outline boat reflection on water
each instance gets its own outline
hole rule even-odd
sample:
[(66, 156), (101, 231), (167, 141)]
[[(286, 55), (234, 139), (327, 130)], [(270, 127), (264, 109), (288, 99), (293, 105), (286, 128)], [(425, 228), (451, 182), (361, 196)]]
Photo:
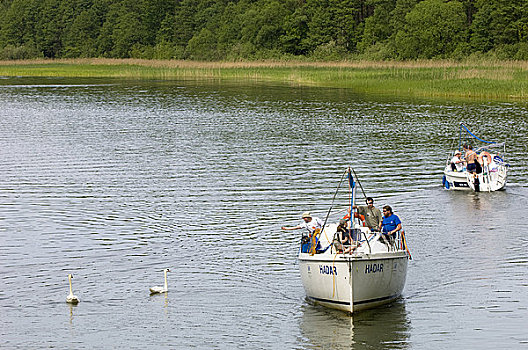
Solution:
[(362, 349), (406, 349), (410, 348), (409, 338), (411, 329), (411, 325), (405, 307), (404, 299), (400, 299), (391, 304), (349, 315), (339, 311), (315, 305), (305, 305), (300, 326), (303, 337), (303, 348)]

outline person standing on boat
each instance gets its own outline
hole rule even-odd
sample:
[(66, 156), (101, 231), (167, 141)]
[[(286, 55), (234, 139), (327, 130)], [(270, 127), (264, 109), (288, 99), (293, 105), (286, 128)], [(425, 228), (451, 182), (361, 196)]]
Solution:
[(357, 209), (359, 215), (363, 215), (365, 219), (365, 223), (371, 231), (377, 231), (382, 221), (382, 215), (380, 210), (373, 205), (374, 201), (372, 197), (366, 197), (366, 206), (359, 206), (353, 205), (352, 209)]
[(454, 152), (454, 156), (451, 161), (451, 166), (453, 171), (462, 172), (464, 166), (465, 160), (461, 159), (461, 153), (458, 149)]
[(465, 155), (465, 159), (467, 163), (467, 172), (475, 174), (477, 169), (476, 162), (478, 157), (475, 151), (472, 150), (472, 146), (470, 145), (465, 144), (462, 148), (466, 151)]
[(310, 252), (314, 253), (321, 248), (317, 233), (321, 231), (323, 226), (323, 222), (319, 217), (314, 217), (308, 212), (304, 212), (302, 215), (303, 223), (302, 221), (299, 225), (292, 227), (281, 226), (281, 230), (289, 230), (306, 229), (308, 235), (303, 234), (301, 241), (301, 252), (306, 253)]
[(303, 222), (302, 222), (298, 225), (293, 227), (289, 227), (283, 226), (280, 228), (283, 230), (289, 230), (306, 229), (310, 238), (315, 231), (317, 229), (321, 230), (323, 225), (323, 221), (320, 218), (313, 216), (308, 212), (304, 212), (302, 215)]
[(398, 216), (393, 213), (392, 209), (389, 205), (383, 206), (383, 213), (384, 217), (379, 227), (382, 234), (381, 237), (386, 241), (390, 242), (394, 241), (396, 237), (396, 233), (402, 229), (401, 221)]

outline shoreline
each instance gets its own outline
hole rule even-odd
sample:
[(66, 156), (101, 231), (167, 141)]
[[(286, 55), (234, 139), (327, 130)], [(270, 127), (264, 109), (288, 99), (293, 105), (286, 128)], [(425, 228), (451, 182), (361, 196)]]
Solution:
[(498, 61), (464, 62), (424, 60), (420, 61), (347, 61), (333, 62), (277, 61), (208, 62), (165, 60), (116, 59), (76, 59), (0, 61), (0, 76), (7, 77), (123, 78), (145, 80), (153, 79), (166, 80), (220, 80), (261, 82), (275, 82), (298, 86), (304, 86), (351, 89), (359, 93), (391, 95), (403, 97), (418, 97), (468, 99), (482, 99), (498, 101), (520, 101), (528, 99), (528, 61)]

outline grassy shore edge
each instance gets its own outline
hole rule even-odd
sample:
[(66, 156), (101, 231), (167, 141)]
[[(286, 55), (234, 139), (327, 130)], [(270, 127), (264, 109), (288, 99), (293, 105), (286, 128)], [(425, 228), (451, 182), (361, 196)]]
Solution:
[(451, 61), (378, 61), (316, 62), (284, 61), (212, 62), (124, 59), (62, 59), (50, 60), (0, 61), (0, 76), (11, 77), (59, 77), (181, 80), (201, 80), (205, 79), (284, 83), (296, 86), (330, 87), (352, 89), (356, 92), (402, 96), (423, 97), (461, 98), (496, 100), (525, 100), (528, 96), (528, 61), (455, 62)]

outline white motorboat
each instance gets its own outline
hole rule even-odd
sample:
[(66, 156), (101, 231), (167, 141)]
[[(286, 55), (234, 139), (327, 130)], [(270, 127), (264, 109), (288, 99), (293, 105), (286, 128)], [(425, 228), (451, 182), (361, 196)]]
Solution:
[(451, 190), (472, 190), (478, 192), (490, 192), (504, 189), (507, 179), (508, 164), (504, 161), (505, 144), (482, 140), (469, 131), (467, 127), (461, 123), (460, 128), (459, 144), (458, 151), (462, 150), (462, 132), (466, 138), (466, 143), (471, 144), (468, 140), (469, 136), (486, 144), (475, 150), (478, 158), (477, 174), (469, 173), (465, 165), (458, 168), (451, 162), (453, 154), (449, 155), (443, 172), (444, 174), (442, 181), (444, 188)]
[[(351, 313), (389, 303), (400, 296), (405, 285), (408, 261), (411, 257), (406, 245), (404, 233), (399, 234), (395, 241), (388, 243), (383, 243), (379, 233), (370, 231), (367, 227), (361, 225), (359, 219), (353, 219), (351, 227), (356, 237), (352, 247), (357, 247), (348, 253), (338, 252), (334, 243), (338, 224), (334, 224), (324, 227), (319, 239), (321, 249), (310, 254), (309, 243), (302, 245), (298, 256), (300, 272), (307, 298), (317, 304)], [(348, 169), (348, 174), (353, 194), (355, 186), (352, 175)], [(351, 207), (355, 201), (352, 194)]]

